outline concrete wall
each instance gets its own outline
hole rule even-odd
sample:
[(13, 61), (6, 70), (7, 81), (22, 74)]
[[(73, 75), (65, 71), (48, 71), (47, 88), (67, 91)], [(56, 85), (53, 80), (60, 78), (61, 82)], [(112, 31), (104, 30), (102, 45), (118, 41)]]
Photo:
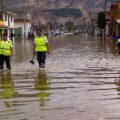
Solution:
[(22, 28), (22, 38), (28, 38), (28, 32), (30, 32), (31, 24), (28, 22), (23, 23), (25, 22), (15, 22), (15, 27), (18, 28)]

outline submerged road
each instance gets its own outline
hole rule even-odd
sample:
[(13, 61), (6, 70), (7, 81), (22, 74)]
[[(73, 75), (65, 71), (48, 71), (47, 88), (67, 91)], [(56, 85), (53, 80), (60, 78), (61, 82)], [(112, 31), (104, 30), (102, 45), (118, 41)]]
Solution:
[(47, 56), (46, 67), (46, 71), (39, 71), (37, 62), (36, 60), (34, 66), (29, 63), (29, 61), (32, 55), (32, 45), (31, 41), (27, 40), (16, 40), (14, 46), (14, 53), (12, 59), (12, 68), (11, 72), (5, 71), (0, 71), (0, 120), (120, 120), (120, 56), (115, 53), (115, 49), (112, 41), (105, 42), (101, 41), (97, 38), (93, 38), (81, 36), (68, 36), (56, 37), (50, 40), (52, 50), (51, 54)]

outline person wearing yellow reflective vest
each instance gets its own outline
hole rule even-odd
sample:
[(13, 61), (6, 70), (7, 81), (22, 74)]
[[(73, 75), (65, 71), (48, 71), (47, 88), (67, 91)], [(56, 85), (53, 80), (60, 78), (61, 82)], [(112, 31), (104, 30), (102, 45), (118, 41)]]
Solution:
[(49, 53), (49, 44), (47, 38), (47, 37), (42, 34), (42, 28), (41, 30), (40, 28), (36, 30), (37, 35), (34, 40), (34, 47), (33, 56), (34, 56), (36, 52), (37, 57), (38, 65), (39, 63), (39, 68), (45, 68), (46, 53), (50, 54)]
[(10, 59), (13, 47), (12, 42), (9, 40), (7, 40), (7, 35), (5, 34), (3, 34), (3, 39), (0, 43), (0, 69), (3, 69), (4, 67), (4, 61), (6, 64), (7, 69), (11, 70), (9, 69), (11, 69)]

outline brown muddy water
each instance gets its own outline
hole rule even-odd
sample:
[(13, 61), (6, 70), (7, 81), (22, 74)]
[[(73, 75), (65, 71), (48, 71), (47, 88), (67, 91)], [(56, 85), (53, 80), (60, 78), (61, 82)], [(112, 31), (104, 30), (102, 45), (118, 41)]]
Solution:
[(29, 61), (32, 55), (31, 53), (32, 43), (28, 40), (16, 40), (14, 46), (15, 47), (12, 59), (12, 68), (11, 72), (5, 71), (0, 71), (0, 120), (120, 120), (120, 56), (115, 53), (114, 41), (109, 41), (107, 42), (101, 41), (97, 38), (93, 38), (80, 36), (63, 36), (61, 37), (57, 36), (50, 41), (52, 50), (51, 54), (47, 56), (46, 67), (46, 71), (39, 71), (37, 62), (35, 59), (35, 64), (34, 66), (29, 63)]

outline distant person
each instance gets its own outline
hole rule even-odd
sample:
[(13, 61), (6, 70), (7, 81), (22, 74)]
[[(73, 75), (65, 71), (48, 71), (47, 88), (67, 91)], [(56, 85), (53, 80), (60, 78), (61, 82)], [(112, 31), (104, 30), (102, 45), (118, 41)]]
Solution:
[(118, 39), (116, 46), (116, 50), (119, 55), (120, 53), (120, 39)]
[(3, 34), (6, 36), (8, 36), (8, 34), (5, 30)]
[(11, 41), (7, 39), (7, 35), (5, 34), (3, 34), (3, 40), (4, 41), (0, 42), (0, 69), (3, 69), (4, 67), (4, 61), (6, 64), (6, 66), (8, 70), (12, 70), (11, 69), (10, 59), (13, 47), (12, 42)]
[(39, 68), (45, 68), (46, 53), (46, 51), (49, 55), (49, 45), (47, 37), (43, 35), (42, 30), (43, 29), (37, 29), (36, 31), (37, 35), (34, 40), (34, 45), (33, 50), (34, 48), (33, 52), (34, 50), (33, 54), (33, 58), (36, 52), (37, 57), (38, 65), (39, 63)]
[(12, 42), (13, 43), (14, 34), (12, 32), (10, 35), (10, 39)]
[(21, 34), (19, 32), (18, 37), (19, 38), (21, 38)]
[(30, 39), (31, 35), (30, 31), (29, 33), (28, 31), (28, 39)]
[(32, 42), (33, 41), (35, 37), (34, 33), (32, 31), (31, 38)]
[(116, 36), (116, 31), (114, 31), (113, 34), (113, 36)]

